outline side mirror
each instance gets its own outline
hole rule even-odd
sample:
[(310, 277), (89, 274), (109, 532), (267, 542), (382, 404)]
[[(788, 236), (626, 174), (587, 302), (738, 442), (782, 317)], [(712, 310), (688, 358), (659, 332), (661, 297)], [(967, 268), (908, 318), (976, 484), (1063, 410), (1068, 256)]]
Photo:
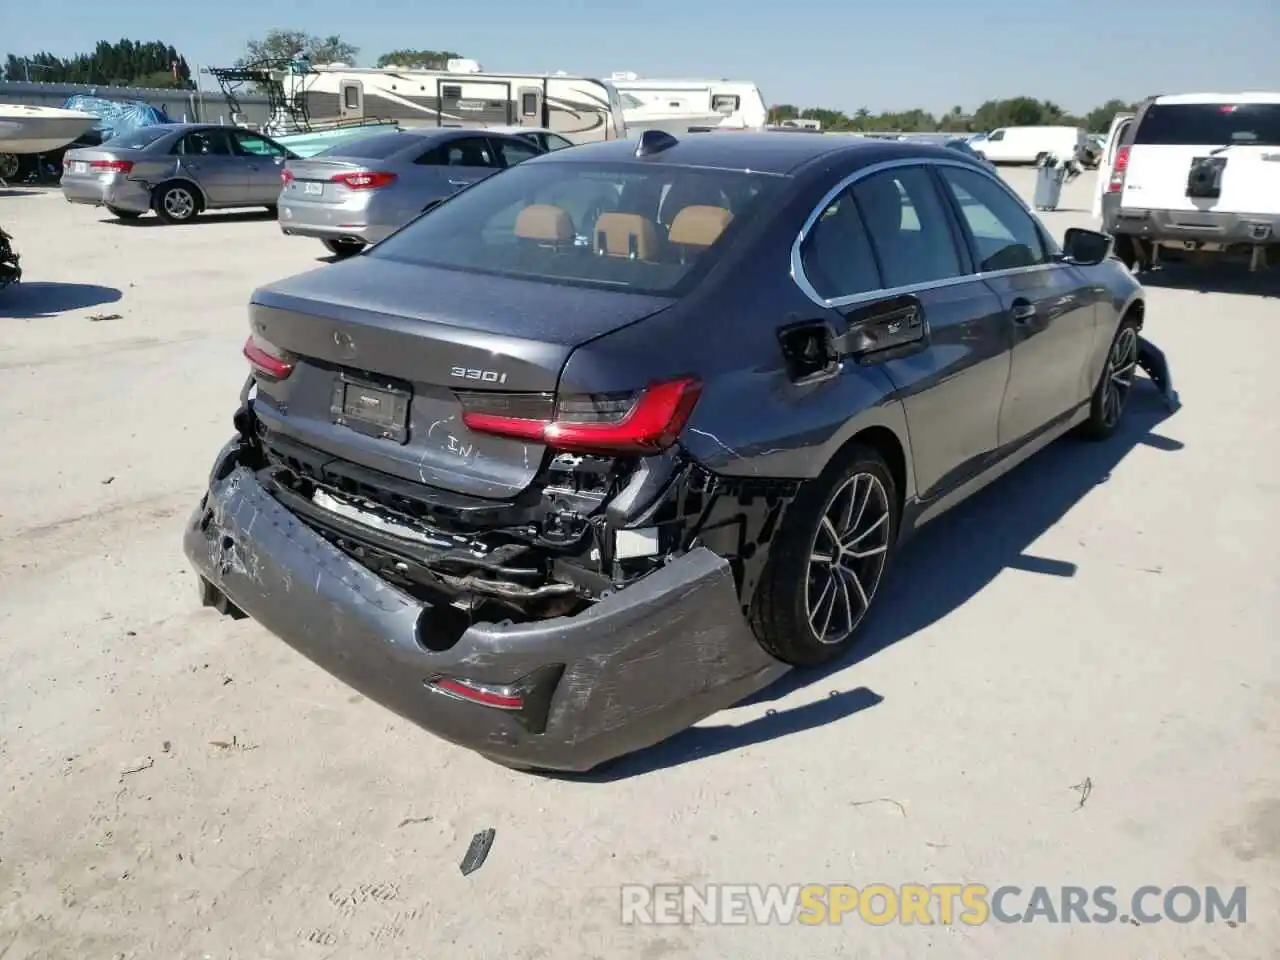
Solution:
[(1083, 228), (1070, 228), (1065, 231), (1063, 246), (1064, 256), (1069, 262), (1080, 265), (1096, 265), (1107, 259), (1112, 252), (1113, 238), (1107, 234)]

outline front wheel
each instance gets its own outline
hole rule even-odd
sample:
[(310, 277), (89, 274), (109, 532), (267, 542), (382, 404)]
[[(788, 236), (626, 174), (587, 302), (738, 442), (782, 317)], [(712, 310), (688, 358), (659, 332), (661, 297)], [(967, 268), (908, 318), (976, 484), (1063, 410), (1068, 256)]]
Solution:
[(364, 248), (365, 244), (359, 241), (339, 240), (324, 238), (321, 243), (338, 259), (345, 259), (357, 254)]
[(895, 544), (900, 519), (896, 483), (882, 456), (870, 448), (855, 445), (800, 494), (775, 542), (752, 606), (752, 625), (761, 644), (775, 657), (796, 666), (814, 666), (837, 658), (851, 648), (876, 595)]
[(1136, 379), (1139, 355), (1138, 323), (1132, 316), (1126, 316), (1119, 325), (1108, 353), (1107, 359), (1091, 400), (1089, 417), (1081, 425), (1080, 432), (1084, 437), (1094, 440), (1103, 440), (1111, 436), (1120, 424)]
[(173, 183), (162, 187), (156, 192), (153, 205), (155, 212), (160, 219), (168, 224), (181, 224), (191, 222), (199, 214), (199, 201), (194, 187), (184, 183)]

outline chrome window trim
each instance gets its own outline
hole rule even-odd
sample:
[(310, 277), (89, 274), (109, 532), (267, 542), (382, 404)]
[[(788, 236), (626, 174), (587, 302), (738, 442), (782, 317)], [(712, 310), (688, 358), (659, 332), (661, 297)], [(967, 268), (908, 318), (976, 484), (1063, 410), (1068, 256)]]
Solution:
[(975, 281), (1029, 273), (1059, 266), (1056, 261), (995, 271), (977, 271), (954, 277), (897, 287), (880, 289), (827, 299), (820, 296), (805, 274), (802, 262), (802, 247), (819, 218), (837, 196), (859, 181), (887, 170), (918, 166), (953, 167), (983, 176), (1005, 191), (1031, 218), (1048, 252), (1053, 256), (1058, 246), (1020, 196), (1001, 179), (976, 162), (932, 157), (916, 157), (884, 161), (861, 168), (846, 176), (828, 191), (807, 217), (791, 248), (790, 265), (791, 278), (805, 295), (817, 305), (826, 308), (836, 308), (906, 294), (935, 290)]

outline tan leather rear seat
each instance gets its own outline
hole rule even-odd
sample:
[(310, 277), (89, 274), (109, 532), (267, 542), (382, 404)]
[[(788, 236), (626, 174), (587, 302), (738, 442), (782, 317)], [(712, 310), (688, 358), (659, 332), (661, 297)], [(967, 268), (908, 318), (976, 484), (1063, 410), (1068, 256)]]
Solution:
[(658, 260), (660, 241), (657, 224), (637, 214), (615, 213), (605, 213), (600, 216), (595, 224), (593, 246), (597, 254), (650, 261)]
[(563, 208), (549, 204), (534, 204), (523, 209), (517, 217), (514, 229), (515, 237), (550, 244), (570, 243), (574, 237), (574, 228), (571, 218)]
[(668, 239), (673, 244), (703, 248), (708, 247), (714, 243), (734, 217), (731, 212), (723, 207), (702, 205), (685, 206), (675, 217), (671, 224)]

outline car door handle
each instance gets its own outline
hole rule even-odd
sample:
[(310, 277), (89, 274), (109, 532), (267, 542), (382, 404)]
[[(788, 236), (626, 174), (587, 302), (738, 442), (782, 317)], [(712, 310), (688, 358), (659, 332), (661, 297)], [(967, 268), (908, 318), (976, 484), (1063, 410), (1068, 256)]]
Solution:
[(1037, 315), (1037, 308), (1031, 303), (1024, 301), (1015, 301), (1011, 311), (1012, 317), (1015, 323), (1026, 324), (1035, 319)]

